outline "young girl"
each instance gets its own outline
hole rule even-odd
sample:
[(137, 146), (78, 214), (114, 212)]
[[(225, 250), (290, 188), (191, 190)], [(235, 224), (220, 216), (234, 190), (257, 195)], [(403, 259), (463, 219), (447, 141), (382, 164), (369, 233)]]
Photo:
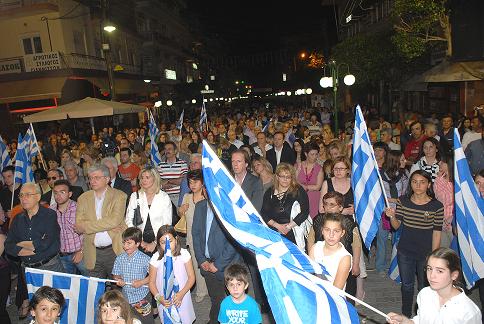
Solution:
[(62, 308), (65, 302), (63, 294), (57, 289), (46, 286), (42, 286), (34, 294), (30, 302), (31, 316), (32, 314), (33, 319), (29, 324), (54, 324), (58, 319), (61, 313)]
[(139, 320), (133, 317), (130, 305), (123, 295), (119, 290), (111, 290), (104, 293), (101, 297), (98, 304), (98, 324), (142, 324)]
[(314, 260), (323, 264), (329, 273), (329, 279), (335, 287), (344, 290), (348, 276), (351, 270), (352, 258), (351, 254), (346, 250), (341, 242), (341, 240), (345, 234), (345, 230), (343, 226), (343, 222), (342, 215), (334, 213), (328, 213), (324, 215), (322, 223), (322, 234), (325, 240), (316, 242), (309, 251), (309, 256)]
[(448, 248), (440, 248), (433, 251), (427, 259), (426, 273), (430, 286), (422, 289), (417, 296), (418, 311), (416, 316), (411, 319), (399, 314), (393, 313), (387, 314), (390, 318), (389, 323), (396, 324), (440, 323), (457, 324), (463, 323), (470, 324), (481, 324), (481, 313), (478, 307), (466, 296), (464, 291), (457, 286), (461, 271), (460, 261), (458, 255), (452, 250)]
[[(190, 290), (195, 282), (195, 275), (190, 254), (186, 249), (181, 248), (174, 226), (164, 225), (158, 230), (157, 237), (158, 250), (152, 257), (150, 263), (149, 277), (150, 279), (149, 286), (151, 292), (159, 304), (164, 307), (168, 307), (175, 305), (178, 309), (182, 324), (191, 324), (196, 319), (191, 297)], [(170, 301), (163, 298), (164, 264), (164, 255), (166, 240), (170, 241), (170, 246), (173, 257), (173, 266), (174, 276), (180, 288), (179, 293), (178, 291)], [(160, 309), (160, 319), (162, 317)]]

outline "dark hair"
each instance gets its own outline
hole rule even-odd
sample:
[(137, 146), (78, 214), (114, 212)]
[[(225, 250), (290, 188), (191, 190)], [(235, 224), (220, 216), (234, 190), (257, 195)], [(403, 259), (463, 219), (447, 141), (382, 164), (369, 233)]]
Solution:
[(231, 153), (231, 157), (233, 157), (233, 155), (239, 153), (237, 154), (242, 154), (244, 158), (244, 162), (248, 164), (247, 168), (251, 167), (250, 166), (251, 161), (251, 157), (247, 151), (241, 148), (235, 150)]
[(325, 223), (329, 221), (338, 222), (340, 225), (342, 229), (346, 231), (346, 229), (344, 225), (343, 217), (346, 217), (341, 214), (337, 213), (326, 213), (323, 215), (323, 219), (321, 223), (321, 229), (324, 227)]
[(336, 203), (341, 206), (344, 206), (344, 196), (340, 192), (334, 191), (328, 191), (323, 197), (323, 204), (325, 200), (333, 198), (334, 200), (335, 198)]
[(47, 177), (47, 173), (44, 169), (40, 168), (38, 169), (37, 169), (32, 173), (34, 173), (34, 177), (37, 183), (38, 182), (41, 180), (45, 180)]
[(424, 155), (425, 156), (424, 152), (423, 147), (426, 142), (431, 142), (436, 148), (436, 160), (439, 161), (441, 160), (440, 149), (440, 144), (438, 140), (432, 137), (429, 137), (422, 141), (420, 148), (420, 152), (418, 156), (417, 161), (421, 159)]
[(273, 138), (274, 137), (278, 134), (282, 135), (284, 141), (285, 137), (285, 134), (281, 131), (277, 131), (273, 134)]
[(140, 229), (136, 227), (128, 227), (122, 234), (122, 239), (123, 241), (132, 240), (136, 243), (141, 243), (142, 239), (142, 233)]
[(188, 171), (187, 176), (187, 180), (201, 181), (203, 185), (203, 174), (201, 170), (199, 169), (196, 170), (192, 170)]
[(457, 253), (453, 250), (449, 248), (444, 247), (440, 247), (429, 254), (426, 261), (426, 265), (431, 257), (445, 260), (448, 268), (451, 273), (458, 270), (459, 274), (458, 279), (454, 281), (454, 285), (462, 286), (462, 275), (461, 264), (460, 259)]
[(9, 166), (7, 166), (2, 169), (2, 173), (7, 173), (5, 172), (12, 171), (10, 172), (15, 173), (15, 166), (11, 165)]
[(410, 124), (409, 129), (411, 130), (413, 126), (417, 125), (415, 124), (420, 124), (421, 128), (422, 127), (422, 123), (421, 122), (417, 120), (418, 121), (414, 121)]
[(410, 199), (414, 192), (413, 191), (411, 183), (415, 175), (419, 175), (423, 177), (427, 180), (430, 185), (428, 186), (426, 194), (433, 199), (435, 199), (435, 197), (432, 184), (432, 179), (431, 174), (423, 170), (416, 170), (410, 175), (407, 195), (409, 199)]
[(177, 146), (175, 142), (171, 141), (166, 141), (164, 144), (166, 150), (166, 145), (172, 145), (175, 151), (177, 150)]
[(475, 175), (477, 176), (484, 177), (484, 169), (482, 169)]
[(238, 281), (244, 282), (244, 284), (249, 284), (249, 274), (248, 270), (244, 265), (236, 263), (234, 263), (227, 267), (224, 272), (224, 281), (226, 286), (230, 281), (234, 279)]
[(161, 247), (160, 241), (161, 237), (167, 234), (171, 234), (175, 239), (176, 243), (175, 249), (170, 252), (172, 252), (172, 256), (179, 256), (181, 253), (181, 246), (179, 238), (173, 226), (169, 225), (164, 225), (159, 228), (156, 239), (158, 254), (159, 252), (159, 256), (158, 260), (162, 259), (165, 251)]
[(384, 172), (386, 173), (390, 180), (392, 180), (396, 179), (402, 170), (400, 168), (400, 162), (401, 156), (404, 154), (399, 150), (391, 150), (387, 152), (387, 153), (385, 161), (382, 167)]
[(59, 178), (63, 178), (64, 177), (63, 172), (59, 169), (50, 169), (47, 171), (47, 175), (50, 172), (56, 172)]
[(377, 148), (382, 149), (386, 152), (384, 153), (388, 153), (389, 149), (388, 144), (380, 141), (373, 143), (373, 149), (377, 149)]
[(120, 149), (120, 153), (123, 152), (128, 152), (128, 156), (131, 156), (132, 153), (130, 148), (126, 147)]
[(58, 186), (63, 185), (67, 186), (69, 192), (72, 192), (72, 188), (68, 180), (64, 179), (59, 179), (54, 182), (54, 187)]
[(244, 144), (239, 147), (239, 151), (241, 149), (247, 148), (250, 152), (249, 156), (250, 155), (248, 163), (250, 164), (251, 158), (256, 154), (253, 147), (250, 145), (248, 145)]
[(43, 300), (45, 299), (60, 306), (61, 310), (64, 305), (65, 299), (61, 291), (55, 288), (47, 286), (42, 286), (34, 293), (29, 303), (29, 309), (35, 310), (36, 306)]
[(303, 153), (308, 154), (311, 150), (315, 150), (319, 153), (320, 148), (318, 144), (316, 142), (312, 141), (311, 141), (306, 144), (304, 144), (302, 145), (303, 149)]

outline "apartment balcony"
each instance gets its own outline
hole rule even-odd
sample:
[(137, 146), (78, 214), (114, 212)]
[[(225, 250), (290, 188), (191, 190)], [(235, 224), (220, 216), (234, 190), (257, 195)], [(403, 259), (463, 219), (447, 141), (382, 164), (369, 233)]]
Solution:
[(5, 0), (0, 2), (0, 16), (17, 17), (29, 16), (34, 15), (41, 14), (45, 14), (59, 11), (59, 0)]

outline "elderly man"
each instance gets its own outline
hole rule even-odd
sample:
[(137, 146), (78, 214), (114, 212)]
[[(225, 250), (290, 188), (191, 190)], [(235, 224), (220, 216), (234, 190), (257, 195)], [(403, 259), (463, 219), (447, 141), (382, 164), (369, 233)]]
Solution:
[[(47, 180), (49, 186), (52, 190), (54, 188), (54, 183), (58, 180), (63, 180), (64, 178), (63, 173), (58, 169), (53, 169), (48, 171), (47, 176)], [(49, 205), (53, 205), (55, 202), (55, 198), (53, 194), (52, 195), (53, 191), (51, 190), (41, 196), (41, 201), (46, 203)], [(72, 194), (70, 198), (74, 201), (77, 201), (78, 197), (84, 192), (82, 188), (77, 186), (70, 186), (70, 187)]]
[(176, 154), (177, 152), (177, 147), (175, 143), (171, 141), (169, 141), (164, 144), (165, 150), (165, 156), (161, 163), (157, 166), (160, 176), (162, 180), (162, 188), (169, 196), (175, 206), (178, 202), (180, 191), (180, 185), (188, 170), (186, 162), (177, 158)]
[(53, 210), (40, 206), (41, 190), (37, 184), (33, 183), (25, 183), (22, 187), (19, 195), (21, 206), (25, 211), (15, 217), (10, 228), (5, 244), (5, 249), (8, 254), (20, 257), (23, 266), (28, 267), (54, 271), (63, 272), (64, 270), (59, 257), (60, 245), (60, 228), (57, 219), (57, 215)]
[(271, 149), (273, 145), (268, 144), (266, 134), (263, 132), (259, 132), (257, 135), (257, 142), (253, 144), (254, 149), (255, 153), (256, 153), (261, 156), (266, 157), (266, 155), (267, 151)]
[(110, 176), (108, 168), (104, 165), (97, 164), (90, 167), (88, 171), (89, 180), (92, 190), (86, 192), (79, 197), (76, 213), (76, 221), (75, 228), (77, 233), (84, 234), (84, 240), (83, 251), (85, 264), (91, 276), (101, 278), (108, 278), (111, 274), (116, 256), (123, 251), (121, 233), (126, 227), (124, 220), (126, 204), (126, 194), (109, 186)]
[(117, 160), (113, 157), (106, 157), (101, 160), (101, 164), (105, 165), (109, 170), (110, 176), (110, 180), (109, 184), (112, 188), (120, 190), (126, 194), (128, 198), (131, 196), (132, 190), (131, 182), (120, 177), (118, 170), (118, 164)]
[(75, 163), (71, 161), (67, 161), (64, 166), (65, 174), (66, 172), (66, 177), (69, 182), (71, 186), (77, 186), (82, 188), (84, 192), (88, 191), (89, 189), (86, 182), (82, 176), (79, 176), (79, 168)]

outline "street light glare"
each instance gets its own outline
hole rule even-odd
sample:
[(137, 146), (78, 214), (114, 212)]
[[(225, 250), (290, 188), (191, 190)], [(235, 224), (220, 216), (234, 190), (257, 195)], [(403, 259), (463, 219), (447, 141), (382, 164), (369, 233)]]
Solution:
[(172, 106), (173, 104), (172, 100), (167, 100), (166, 104), (168, 105), (166, 106)]
[(154, 104), (155, 107), (157, 108), (162, 106), (162, 102), (160, 101), (156, 101)]
[(145, 84), (146, 83), (150, 83), (152, 81), (148, 79), (144, 79)]
[(112, 32), (116, 30), (116, 27), (112, 25), (105, 25), (103, 29), (107, 32), (111, 33)]
[(306, 94), (309, 94), (307, 95), (312, 94), (312, 89), (311, 88), (307, 88), (306, 90)]
[(322, 77), (320, 80), (320, 85), (322, 88), (326, 88), (334, 86), (333, 85), (333, 81), (331, 77)]
[(355, 76), (351, 74), (349, 74), (345, 76), (343, 80), (346, 85), (350, 86), (354, 84), (355, 82)]
[(291, 94), (291, 91), (287, 91), (286, 94), (287, 96), (291, 96), (292, 92)]
[(191, 100), (192, 104), (196, 104), (197, 100), (196, 102), (196, 99), (193, 99)]

